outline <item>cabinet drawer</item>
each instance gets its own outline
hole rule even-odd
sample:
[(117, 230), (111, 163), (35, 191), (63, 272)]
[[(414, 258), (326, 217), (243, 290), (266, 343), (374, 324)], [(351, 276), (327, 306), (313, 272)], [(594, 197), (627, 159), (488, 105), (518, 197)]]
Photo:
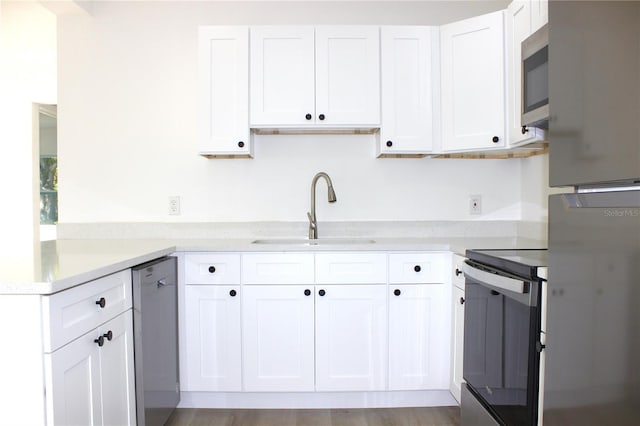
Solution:
[(398, 253), (389, 255), (389, 282), (398, 284), (425, 283), (443, 283), (447, 281), (446, 277), (448, 269), (446, 259), (447, 254), (441, 253)]
[(244, 254), (242, 258), (242, 284), (314, 284), (314, 255), (311, 253), (253, 253), (251, 254)]
[(453, 254), (452, 277), (452, 281), (453, 285), (463, 290), (464, 290), (465, 282), (464, 275), (462, 272), (462, 266), (466, 258), (457, 254)]
[(111, 275), (106, 276), (62, 292), (43, 298), (44, 344), (45, 353), (51, 352), (132, 307), (132, 282), (131, 271), (127, 269)]
[(185, 255), (185, 284), (223, 284), (227, 285), (240, 283), (240, 254), (216, 253), (194, 253)]
[(386, 267), (386, 253), (316, 253), (316, 284), (382, 284), (386, 283), (387, 268)]

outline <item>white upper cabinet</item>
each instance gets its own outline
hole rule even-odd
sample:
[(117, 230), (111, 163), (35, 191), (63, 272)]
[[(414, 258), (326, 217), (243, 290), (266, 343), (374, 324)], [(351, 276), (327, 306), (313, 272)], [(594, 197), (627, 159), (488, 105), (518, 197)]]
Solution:
[(385, 26), (381, 28), (381, 62), (382, 120), (377, 155), (382, 156), (424, 154), (432, 152), (434, 133), (434, 88), (439, 84), (437, 67), (439, 67), (439, 32), (437, 27)]
[(464, 151), (505, 147), (505, 94), (504, 11), (499, 11), (442, 26), (440, 34), (441, 42), (441, 77), (442, 151)]
[(370, 26), (332, 26), (332, 27), (316, 27), (316, 109), (317, 119), (327, 125), (345, 126), (354, 125), (379, 125), (380, 119), (380, 63), (379, 28)]
[(548, 0), (531, 0), (531, 33), (535, 32), (548, 22)]
[(270, 26), (268, 27), (252, 27), (250, 31), (250, 60), (251, 66), (250, 79), (251, 95), (250, 120), (252, 126), (266, 126), (274, 124), (306, 125), (315, 121), (315, 81), (314, 28), (306, 26)]
[(370, 26), (300, 27), (275, 26), (271, 27), (252, 27), (250, 39), (251, 127), (309, 128), (346, 127), (377, 127), (380, 121), (380, 75), (379, 28)]
[(249, 129), (249, 99), (248, 94), (249, 52), (248, 27), (238, 26), (208, 26), (199, 28), (199, 65), (200, 127), (200, 154), (208, 156), (235, 157), (252, 157), (252, 148)]
[(507, 53), (507, 90), (508, 102), (507, 113), (508, 137), (510, 147), (544, 139), (544, 132), (539, 129), (528, 127), (523, 129), (521, 122), (522, 106), (522, 72), (521, 43), (532, 33), (533, 9), (535, 4), (539, 16), (542, 2), (526, 0), (522, 1), (516, 0), (507, 7), (507, 23), (506, 27)]

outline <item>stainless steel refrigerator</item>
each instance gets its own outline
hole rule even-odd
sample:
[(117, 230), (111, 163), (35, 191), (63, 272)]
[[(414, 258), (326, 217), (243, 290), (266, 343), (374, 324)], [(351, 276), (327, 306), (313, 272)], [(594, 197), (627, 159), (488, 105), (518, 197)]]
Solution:
[(548, 301), (543, 413), (543, 425), (640, 425), (640, 1), (550, 1), (549, 6), (549, 98), (550, 186), (566, 188), (566, 192), (549, 198), (549, 250)]

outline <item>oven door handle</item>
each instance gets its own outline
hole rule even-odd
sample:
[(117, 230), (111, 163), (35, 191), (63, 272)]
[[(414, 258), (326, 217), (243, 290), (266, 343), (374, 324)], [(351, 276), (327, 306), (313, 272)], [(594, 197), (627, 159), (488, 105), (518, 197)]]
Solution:
[(524, 294), (525, 282), (504, 276), (491, 273), (477, 269), (470, 265), (463, 263), (462, 268), (465, 275), (473, 279), (497, 288), (509, 291), (515, 293)]

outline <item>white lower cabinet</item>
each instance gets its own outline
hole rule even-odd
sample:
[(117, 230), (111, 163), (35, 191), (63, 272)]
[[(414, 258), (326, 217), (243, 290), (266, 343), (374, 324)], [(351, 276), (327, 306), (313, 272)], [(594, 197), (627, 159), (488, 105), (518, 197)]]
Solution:
[(451, 271), (452, 291), (451, 307), (452, 311), (451, 315), (452, 319), (451, 334), (451, 360), (450, 391), (459, 403), (461, 400), (461, 389), (463, 381), (463, 363), (464, 341), (465, 292), (465, 280), (462, 268), (465, 258), (458, 254), (454, 254)]
[[(382, 391), (448, 390), (450, 357), (450, 290), (448, 274), (451, 254), (443, 252), (367, 252), (271, 253), (243, 253), (226, 273), (240, 270), (238, 285), (198, 285), (195, 278), (185, 286), (184, 369), (187, 376), (183, 382), (186, 392), (356, 392)], [(193, 270), (208, 278), (210, 266), (214, 264), (216, 273), (223, 271), (221, 260), (214, 263), (212, 255), (199, 254), (190, 264), (203, 264)]]
[(389, 285), (389, 390), (447, 389), (449, 381), (449, 343), (448, 286), (443, 283), (435, 284)]
[(453, 322), (452, 329), (453, 333), (452, 340), (453, 345), (451, 370), (450, 389), (454, 397), (460, 402), (461, 398), (461, 390), (463, 379), (463, 359), (464, 337), (464, 314), (465, 290), (454, 286), (452, 291), (453, 299)]
[(241, 391), (241, 332), (240, 287), (236, 285), (187, 285), (185, 291), (185, 304), (187, 308), (185, 313), (186, 333), (186, 366), (187, 376), (185, 381), (185, 391)]
[(325, 285), (316, 287), (316, 318), (315, 322), (316, 344), (316, 391), (365, 391), (386, 390), (387, 328), (386, 285), (350, 285)]
[(312, 285), (256, 285), (243, 287), (242, 295), (243, 309), (242, 321), (243, 329), (242, 343), (244, 387), (244, 391), (314, 391), (314, 302)]
[(47, 423), (57, 425), (135, 425), (135, 411), (132, 316), (130, 309), (115, 318), (51, 353), (45, 355), (45, 368), (48, 393), (47, 402)]

